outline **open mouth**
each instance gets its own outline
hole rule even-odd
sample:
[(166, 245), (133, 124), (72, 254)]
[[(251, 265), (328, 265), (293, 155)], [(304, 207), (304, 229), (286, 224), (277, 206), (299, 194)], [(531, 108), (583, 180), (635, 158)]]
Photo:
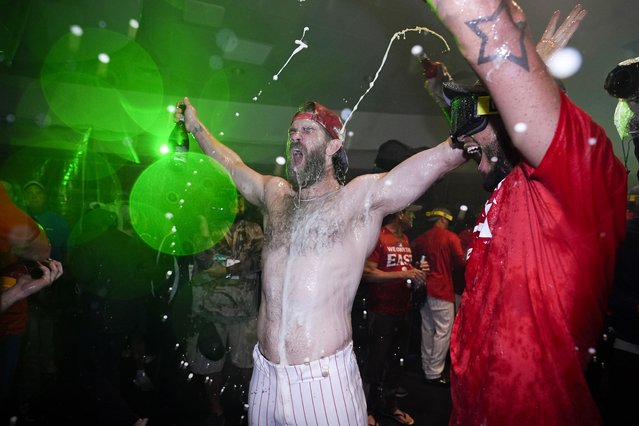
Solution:
[(464, 150), (467, 155), (478, 163), (481, 159), (481, 154), (482, 152), (480, 147), (476, 142), (470, 141), (472, 142), (465, 142), (464, 145)]
[(294, 166), (299, 166), (303, 161), (304, 156), (303, 151), (299, 148), (292, 148), (291, 151), (291, 158)]

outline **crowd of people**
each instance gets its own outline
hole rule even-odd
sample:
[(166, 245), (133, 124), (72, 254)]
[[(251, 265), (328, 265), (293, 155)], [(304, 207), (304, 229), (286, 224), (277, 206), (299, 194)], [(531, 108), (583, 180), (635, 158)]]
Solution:
[[(637, 281), (631, 266), (636, 247), (636, 221), (626, 229), (627, 174), (602, 127), (573, 103), (543, 63), (555, 49), (563, 47), (586, 14), (578, 5), (556, 31), (556, 15), (539, 44), (534, 44), (526, 30), (524, 13), (515, 3), (492, 0), (435, 0), (428, 2), (451, 32), (479, 80), (470, 86), (442, 78), (450, 75), (437, 63), (426, 86), (451, 117), (450, 137), (432, 148), (414, 151), (382, 172), (348, 178), (348, 161), (340, 116), (315, 100), (306, 102), (292, 117), (288, 129), (286, 177), (260, 175), (208, 130), (187, 96), (180, 101), (174, 119), (183, 122), (203, 152), (227, 169), (239, 193), (237, 218), (218, 245), (192, 256), (159, 255), (141, 242), (124, 219), (109, 208), (96, 207), (83, 215), (80, 232), (70, 237), (63, 218), (46, 210), (46, 186), (34, 180), (21, 187), (28, 201), (22, 211), (0, 187), (3, 216), (0, 237), (3, 270), (2, 321), (11, 310), (21, 308), (21, 324), (2, 328), (3, 416), (47, 424), (51, 411), (41, 408), (53, 390), (76, 394), (84, 403), (72, 408), (63, 421), (110, 425), (179, 424), (252, 424), (381, 425), (385, 419), (408, 426), (416, 422), (397, 402), (402, 393), (402, 368), (411, 336), (410, 313), (417, 309), (421, 315), (420, 356), (424, 384), (449, 389), (452, 402), (450, 425), (589, 425), (624, 420), (633, 412), (628, 393), (602, 406), (585, 373), (594, 358), (607, 317), (619, 334), (613, 349), (613, 384), (637, 376)], [(471, 231), (455, 233), (448, 228), (454, 217), (446, 206), (419, 207), (413, 203), (446, 174), (470, 160), (475, 161), (489, 195)], [(363, 287), (367, 295), (366, 342), (359, 351), (352, 320), (353, 305)], [(422, 236), (408, 237), (416, 213), (425, 215), (431, 226)], [(203, 404), (186, 398), (186, 387), (200, 388)], [(492, 107), (485, 114), (477, 105), (487, 99)], [(36, 271), (15, 269), (35, 260)], [(249, 217), (247, 202), (260, 214)], [(60, 286), (68, 291), (46, 293)]]

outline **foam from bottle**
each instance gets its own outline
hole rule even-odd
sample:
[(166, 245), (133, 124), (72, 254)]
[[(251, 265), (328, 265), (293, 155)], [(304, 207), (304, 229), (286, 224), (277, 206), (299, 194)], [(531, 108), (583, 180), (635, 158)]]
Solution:
[(407, 28), (395, 33), (390, 40), (380, 65), (374, 77), (366, 91), (361, 96), (353, 108), (347, 119), (345, 120), (340, 133), (343, 134), (346, 125), (351, 118), (366, 95), (370, 92), (379, 76), (388, 56), (391, 47), (394, 41), (402, 36), (405, 38), (405, 34), (408, 32), (420, 32), (418, 33), (426, 32), (434, 35), (441, 39), (446, 47), (446, 51), (450, 51), (450, 47), (444, 38), (439, 34), (429, 29), (429, 28), (417, 26), (413, 28)]
[[(295, 44), (298, 45), (289, 57), (288, 59), (276, 74), (271, 78), (275, 81), (279, 80), (279, 76), (295, 55), (304, 49), (309, 47), (303, 40), (306, 33), (309, 29), (309, 27), (304, 27), (302, 35), (300, 39), (294, 41)], [(262, 92), (261, 90), (257, 95), (253, 97), (253, 101), (257, 101)]]

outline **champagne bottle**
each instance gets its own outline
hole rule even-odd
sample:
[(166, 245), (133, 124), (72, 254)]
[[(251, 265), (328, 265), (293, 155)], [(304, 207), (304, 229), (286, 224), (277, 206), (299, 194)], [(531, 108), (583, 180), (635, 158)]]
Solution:
[[(174, 151), (176, 159), (180, 160), (185, 161), (185, 154), (189, 152), (189, 136), (187, 131), (183, 120), (179, 120), (181, 121), (176, 122), (174, 127), (169, 136), (169, 145)], [(184, 112), (184, 105), (177, 106)]]
[(436, 102), (444, 115), (449, 122), (451, 121), (450, 112), (450, 107), (443, 93), (443, 84), (452, 81), (452, 78), (445, 64), (438, 62), (433, 62), (425, 53), (421, 53), (418, 58), (423, 68), (424, 86)]

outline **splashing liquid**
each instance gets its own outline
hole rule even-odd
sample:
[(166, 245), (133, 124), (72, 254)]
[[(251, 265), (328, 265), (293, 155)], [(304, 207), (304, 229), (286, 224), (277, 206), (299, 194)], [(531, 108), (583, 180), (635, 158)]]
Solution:
[(392, 36), (382, 60), (373, 80), (369, 85), (368, 89), (362, 95), (351, 111), (344, 123), (340, 132), (342, 135), (346, 126), (364, 98), (370, 91), (373, 87), (387, 59), (390, 49), (394, 41), (409, 32), (426, 32), (434, 35), (441, 39), (445, 46), (447, 51), (450, 51), (450, 47), (444, 38), (439, 34), (425, 27), (418, 26), (413, 28), (408, 28), (397, 32)]
[(302, 36), (299, 40), (295, 40), (295, 44), (299, 45), (298, 46), (293, 52), (290, 56), (289, 58), (281, 68), (276, 75), (273, 76), (273, 80), (277, 81), (279, 79), (279, 75), (284, 69), (288, 64), (294, 56), (302, 50), (308, 47), (308, 45), (303, 42), (303, 39), (306, 33), (309, 29), (309, 27), (304, 27)]
[[(306, 33), (309, 29), (309, 27), (304, 27), (302, 37), (294, 42), (298, 47), (294, 50), (288, 59), (281, 68), (272, 78), (276, 82), (279, 78), (279, 76), (295, 55), (304, 49), (309, 47), (303, 40)], [(259, 97), (262, 93), (261, 89), (258, 94), (252, 98), (253, 101), (257, 101)]]

